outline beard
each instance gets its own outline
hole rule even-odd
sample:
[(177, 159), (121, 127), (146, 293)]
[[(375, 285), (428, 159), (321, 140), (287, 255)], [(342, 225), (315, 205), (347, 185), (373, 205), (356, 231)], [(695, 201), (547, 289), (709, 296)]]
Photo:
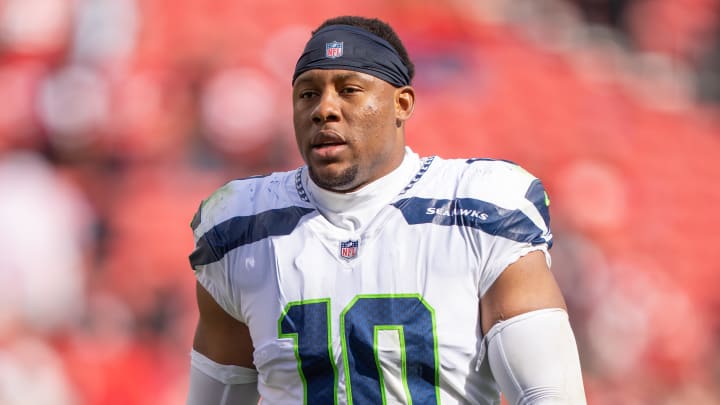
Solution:
[(334, 176), (329, 176), (321, 177), (316, 174), (310, 166), (309, 168), (309, 175), (315, 184), (324, 189), (335, 191), (344, 191), (353, 188), (359, 169), (358, 165), (352, 165), (344, 170), (340, 173)]

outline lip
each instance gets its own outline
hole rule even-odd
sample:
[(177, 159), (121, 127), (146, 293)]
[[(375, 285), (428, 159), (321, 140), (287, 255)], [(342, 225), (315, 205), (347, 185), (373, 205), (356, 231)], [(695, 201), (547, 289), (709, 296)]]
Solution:
[(344, 144), (327, 144), (329, 145), (324, 145), (313, 147), (311, 151), (311, 155), (316, 158), (322, 160), (336, 160), (340, 157), (338, 156), (348, 147)]
[(347, 143), (343, 137), (334, 130), (320, 130), (311, 140), (310, 145), (310, 153), (316, 157), (326, 160), (336, 158), (343, 150), (347, 148)]
[(336, 131), (331, 129), (322, 129), (315, 134), (312, 138), (310, 143), (311, 147), (318, 147), (330, 144), (345, 144), (346, 142), (344, 138)]

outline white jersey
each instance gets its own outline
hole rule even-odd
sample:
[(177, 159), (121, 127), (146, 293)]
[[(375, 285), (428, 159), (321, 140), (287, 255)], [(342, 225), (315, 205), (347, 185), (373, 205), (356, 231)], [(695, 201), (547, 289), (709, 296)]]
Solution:
[(487, 159), (449, 160), (434, 157), (418, 160), (418, 168), (360, 230), (337, 227), (322, 214), (308, 193), (306, 169), (229, 182), (204, 202), (192, 222), (197, 247), (190, 258), (198, 280), (230, 315), (248, 325), (254, 347), (254, 362), (259, 373), (258, 388), (264, 404), (278, 405), (375, 404), (500, 404), (499, 393), (487, 363), (481, 360), (482, 335), (479, 311), (480, 299), (505, 268), (530, 251), (548, 249), (551, 244), (547, 197), (540, 181), (513, 163)]

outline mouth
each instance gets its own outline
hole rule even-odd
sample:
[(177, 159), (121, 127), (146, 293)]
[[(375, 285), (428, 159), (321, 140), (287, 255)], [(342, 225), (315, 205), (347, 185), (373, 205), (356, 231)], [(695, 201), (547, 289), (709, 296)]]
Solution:
[(345, 143), (343, 142), (324, 142), (322, 143), (314, 144), (310, 147), (315, 150), (330, 148), (345, 145)]
[(336, 161), (339, 159), (340, 155), (347, 146), (343, 143), (326, 143), (328, 144), (313, 145), (311, 152), (311, 156), (318, 160), (325, 161)]
[(320, 131), (312, 140), (310, 145), (311, 147), (312, 154), (320, 158), (326, 159), (335, 158), (343, 149), (347, 147), (347, 142), (338, 134), (332, 131)]

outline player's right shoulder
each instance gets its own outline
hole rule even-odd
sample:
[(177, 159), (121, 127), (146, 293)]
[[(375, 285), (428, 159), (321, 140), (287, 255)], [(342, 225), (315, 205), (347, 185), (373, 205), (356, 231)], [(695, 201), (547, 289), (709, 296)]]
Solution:
[(228, 182), (214, 191), (209, 197), (202, 201), (191, 222), (191, 226), (194, 232), (201, 234), (216, 225), (231, 218), (242, 216), (250, 216), (265, 211), (285, 206), (290, 205), (292, 197), (288, 192), (288, 186), (292, 176), (293, 172), (276, 172), (268, 174), (237, 179)]

